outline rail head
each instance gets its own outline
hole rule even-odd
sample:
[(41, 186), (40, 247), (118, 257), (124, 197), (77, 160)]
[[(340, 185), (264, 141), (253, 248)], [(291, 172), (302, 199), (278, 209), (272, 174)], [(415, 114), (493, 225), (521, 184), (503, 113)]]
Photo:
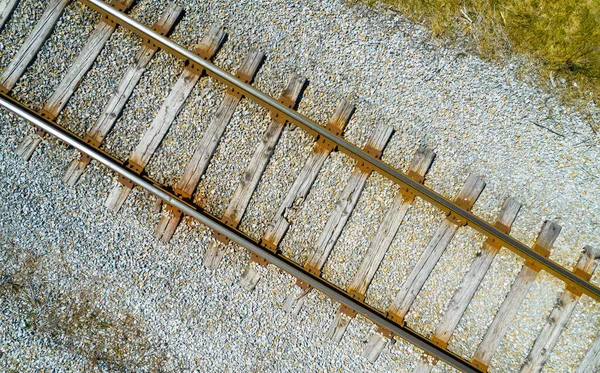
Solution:
[(578, 289), (583, 293), (600, 302), (600, 288), (553, 261), (536, 252), (531, 248), (498, 229), (491, 224), (459, 206), (436, 192), (410, 178), (406, 175), (347, 141), (343, 138), (329, 131), (307, 117), (279, 102), (265, 93), (197, 55), (191, 51), (135, 20), (102, 0), (80, 0), (81, 2), (117, 23), (144, 38), (151, 39), (159, 47), (190, 64), (200, 66), (209, 75), (220, 81), (229, 87), (233, 88), (270, 111), (276, 112), (287, 120), (311, 134), (324, 139), (336, 145), (339, 150), (357, 161), (367, 164), (371, 169), (412, 192), (447, 214), (452, 214), (466, 221), (467, 225), (517, 254), (527, 261), (532, 261), (538, 264), (540, 268), (574, 288)]
[(480, 373), (481, 371), (464, 359), (436, 345), (428, 339), (408, 328), (393, 321), (377, 310), (365, 303), (355, 299), (346, 292), (323, 279), (312, 274), (292, 261), (249, 238), (241, 232), (225, 224), (215, 217), (178, 197), (158, 183), (144, 176), (137, 174), (109, 155), (87, 143), (76, 135), (46, 119), (4, 94), (0, 94), (0, 106), (20, 117), (36, 127), (55, 137), (102, 164), (111, 170), (131, 181), (185, 214), (194, 218), (209, 228), (226, 236), (231, 240), (246, 248), (252, 253), (258, 255), (334, 300), (364, 316), (385, 329), (416, 346), (435, 358), (443, 361), (457, 369), (469, 373)]

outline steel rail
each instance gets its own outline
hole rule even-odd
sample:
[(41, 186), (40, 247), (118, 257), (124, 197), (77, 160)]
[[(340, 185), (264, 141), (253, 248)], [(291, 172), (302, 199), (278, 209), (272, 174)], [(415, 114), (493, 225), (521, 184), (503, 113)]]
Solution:
[(299, 265), (259, 244), (239, 231), (224, 224), (217, 218), (197, 207), (177, 197), (163, 186), (145, 176), (141, 176), (133, 172), (120, 162), (104, 152), (88, 144), (79, 137), (54, 123), (47, 120), (4, 94), (0, 94), (0, 105), (11, 112), (90, 157), (159, 198), (197, 220), (211, 229), (224, 235), (253, 253), (260, 256), (295, 277), (309, 284), (332, 299), (352, 309), (404, 339), (438, 359), (442, 360), (455, 368), (468, 373), (480, 373), (481, 371), (462, 358), (438, 346), (409, 328), (398, 324), (388, 319), (385, 315), (363, 302), (358, 301), (339, 288), (319, 277), (312, 275)]
[(432, 190), (416, 182), (404, 174), (352, 144), (341, 137), (335, 135), (313, 121), (294, 110), (289, 108), (253, 86), (244, 82), (208, 61), (203, 59), (189, 50), (121, 12), (101, 0), (79, 0), (84, 4), (106, 16), (144, 38), (150, 40), (157, 46), (192, 65), (200, 66), (206, 73), (232, 88), (243, 93), (247, 97), (261, 105), (265, 108), (282, 116), (292, 123), (312, 134), (325, 139), (335, 144), (339, 150), (359, 162), (365, 162), (375, 171), (381, 174), (393, 182), (408, 189), (447, 214), (453, 214), (465, 220), (470, 227), (497, 241), (526, 260), (534, 261), (544, 270), (566, 283), (580, 290), (597, 301), (600, 301), (600, 289), (596, 286), (553, 261), (539, 254), (523, 243), (500, 231), (489, 223), (468, 211), (464, 210), (454, 203)]

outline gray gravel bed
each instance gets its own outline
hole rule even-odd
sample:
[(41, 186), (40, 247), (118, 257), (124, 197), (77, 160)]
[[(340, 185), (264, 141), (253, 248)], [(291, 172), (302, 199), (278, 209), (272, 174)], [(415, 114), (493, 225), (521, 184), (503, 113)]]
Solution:
[[(513, 227), (512, 236), (531, 246), (544, 219), (555, 219), (564, 227), (550, 258), (571, 269), (584, 245), (600, 246), (599, 139), (590, 129), (590, 121), (535, 85), (531, 74), (519, 74), (528, 64), (516, 58), (501, 66), (482, 61), (457, 47), (445, 47), (422, 28), (388, 11), (336, 2), (264, 1), (240, 2), (225, 0), (214, 2), (186, 1), (184, 15), (171, 38), (192, 49), (211, 24), (222, 23), (229, 37), (214, 63), (234, 73), (251, 47), (263, 51), (267, 57), (254, 84), (276, 98), (294, 71), (310, 80), (298, 110), (318, 122), (325, 124), (340, 99), (348, 99), (358, 108), (344, 136), (361, 147), (377, 124), (384, 122), (396, 129), (382, 159), (403, 171), (421, 143), (434, 149), (437, 155), (425, 185), (452, 199), (470, 172), (481, 175), (488, 183), (473, 211), (492, 222), (506, 197), (513, 196), (524, 205)], [(114, 321), (107, 326), (87, 317), (101, 327), (97, 337), (78, 329), (67, 337), (48, 338), (40, 325), (25, 333), (18, 298), (6, 291), (1, 294), (11, 308), (1, 316), (3, 341), (24, 340), (19, 346), (0, 341), (3, 354), (28, 363), (24, 370), (48, 369), (81, 370), (93, 360), (83, 347), (89, 339), (101, 347), (127, 333), (136, 335), (116, 364), (174, 371), (375, 371), (410, 370), (421, 353), (400, 340), (373, 365), (359, 356), (374, 326), (359, 316), (338, 346), (323, 335), (338, 307), (318, 293), (311, 293), (298, 318), (287, 315), (280, 309), (295, 281), (275, 268), (259, 268), (263, 277), (254, 293), (243, 292), (236, 283), (247, 263), (247, 251), (230, 244), (220, 270), (209, 271), (200, 264), (211, 234), (201, 225), (185, 217), (169, 245), (158, 244), (151, 234), (161, 215), (150, 212), (155, 197), (135, 189), (118, 215), (104, 210), (103, 203), (116, 178), (92, 162), (78, 186), (70, 190), (59, 181), (66, 166), (77, 153), (47, 139), (29, 164), (22, 163), (12, 152), (22, 137), (33, 130), (2, 112), (0, 152), (2, 216), (0, 223), (2, 277), (17, 270), (23, 263), (8, 254), (13, 247), (33, 256), (39, 264), (30, 282), (57, 296), (41, 304), (61, 304), (59, 316), (69, 317), (81, 307), (83, 294), (91, 294), (93, 311)], [(264, 109), (246, 100), (242, 100), (195, 195), (195, 201), (217, 217), (223, 213), (261, 136), (271, 120)], [(52, 35), (13, 92), (15, 97), (37, 109), (50, 94), (98, 19), (96, 15), (76, 2), (69, 5)], [(132, 33), (118, 28), (57, 121), (82, 136), (97, 118), (141, 42)], [(172, 184), (179, 178), (223, 96), (224, 86), (202, 77), (146, 171), (161, 183)], [(391, 303), (443, 216), (418, 197), (407, 215), (367, 294), (367, 302), (383, 310)], [(164, 52), (157, 52), (103, 147), (121, 160), (129, 156), (180, 73), (183, 65)], [(347, 156), (333, 152), (301, 207), (290, 213), (292, 225), (280, 248), (287, 257), (304, 263), (355, 165)], [(347, 286), (397, 189), (380, 175), (372, 175), (322, 274), (341, 287)], [(313, 140), (301, 130), (286, 128), (244, 217), (240, 229), (258, 239), (311, 151)], [(407, 318), (408, 325), (430, 336), (484, 239), (467, 227), (460, 230), (428, 280)], [(451, 341), (450, 349), (464, 356), (472, 355), (520, 268), (523, 260), (504, 250), (497, 257)], [(543, 272), (532, 288), (491, 365), (491, 371), (517, 371), (563, 286)], [(572, 371), (599, 332), (600, 307), (584, 295), (545, 370), (552, 372)], [(46, 5), (23, 0), (0, 35), (0, 66), (6, 66)], [(138, 1), (131, 14), (150, 25), (165, 7), (162, 1)], [(110, 352), (122, 347), (109, 345), (94, 370), (110, 370)], [(452, 371), (443, 363), (433, 371)]]

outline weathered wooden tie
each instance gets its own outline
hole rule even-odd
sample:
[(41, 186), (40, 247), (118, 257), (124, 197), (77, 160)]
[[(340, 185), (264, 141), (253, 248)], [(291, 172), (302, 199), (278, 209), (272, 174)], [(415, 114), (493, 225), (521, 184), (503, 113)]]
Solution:
[(1, 4), (0, 5), (0, 30), (2, 30), (5, 24), (12, 14), (18, 2), (18, 0), (3, 0)]
[(64, 8), (69, 2), (69, 0), (51, 0), (35, 27), (19, 50), (8, 65), (4, 70), (0, 79), (0, 92), (7, 93), (12, 90), (27, 68), (32, 62), (43, 44), (49, 36), (53, 29)]
[[(571, 287), (567, 286), (561, 295), (555, 307), (552, 311), (544, 326), (533, 345), (521, 369), (521, 372), (540, 372), (548, 359), (571, 315), (582, 293)], [(597, 265), (596, 260), (600, 258), (600, 250), (586, 246), (583, 251), (574, 270), (575, 274), (588, 280), (590, 279)]]
[[(42, 108), (39, 112), (45, 119), (52, 121), (56, 118), (67, 103), (82, 79), (84, 75), (91, 67), (108, 39), (112, 34), (116, 27), (115, 23), (107, 18), (102, 18), (93, 31), (83, 48), (81, 52), (73, 63), (60, 83), (51, 96), (44, 104)], [(17, 153), (25, 160), (29, 160), (37, 147), (45, 135), (44, 132), (38, 129), (34, 134), (27, 135), (17, 149)], [(126, 11), (131, 5), (134, 0), (127, 0), (113, 3), (121, 10)]]
[[(407, 188), (400, 188), (379, 227), (375, 236), (371, 242), (358, 270), (347, 290), (350, 295), (356, 299), (364, 301), (365, 295), (372, 280), (384, 257), (392, 243), (405, 216), (414, 201), (414, 194), (410, 193)], [(423, 183), (427, 172), (432, 164), (435, 154), (431, 149), (422, 146), (416, 152), (410, 164), (407, 175), (419, 183)], [(327, 335), (336, 341), (340, 341), (355, 313), (341, 306), (328, 331)]]
[[(329, 154), (334, 150), (334, 146), (329, 142), (323, 139), (317, 139), (312, 152), (306, 161), (302, 169), (289, 190), (271, 221), (267, 230), (260, 242), (275, 253), (279, 244), (288, 230), (289, 224), (287, 217), (288, 210), (292, 208), (298, 209), (308, 194), (322, 167)], [(334, 114), (327, 124), (326, 128), (331, 132), (340, 136), (343, 130), (349, 121), (355, 109), (354, 106), (343, 99), (338, 105)], [(252, 290), (256, 285), (260, 278), (259, 273), (253, 269), (250, 263), (243, 274), (240, 279), (240, 285), (247, 290)], [(251, 255), (251, 261), (262, 265), (266, 265), (265, 260)]]
[(598, 372), (598, 369), (600, 369), (600, 336), (595, 339), (595, 340), (587, 352), (576, 371), (576, 373), (583, 373)]
[[(146, 69), (146, 67), (158, 49), (158, 47), (146, 40), (139, 50), (132, 64), (128, 67), (110, 99), (99, 118), (91, 129), (89, 130), (84, 139), (87, 143), (95, 147), (99, 147), (119, 117), (125, 105)], [(175, 24), (182, 12), (182, 8), (173, 3), (169, 3), (158, 21), (154, 24), (153, 29), (158, 32), (164, 35), (168, 34)], [(73, 160), (69, 166), (63, 179), (64, 182), (71, 186), (75, 185), (90, 161), (89, 156), (83, 155), (78, 159)]]
[[(259, 182), (262, 175), (272, 155), (286, 123), (286, 119), (272, 112), (272, 122), (263, 134), (250, 162), (244, 173), (238, 186), (221, 220), (230, 227), (237, 228), (250, 201), (252, 195)], [(283, 91), (279, 99), (281, 103), (291, 108), (296, 106), (306, 83), (306, 79), (298, 74), (293, 74), (287, 86)], [(219, 246), (228, 242), (228, 238), (215, 233), (204, 257), (204, 263), (206, 267), (213, 269), (217, 268), (224, 254), (223, 248)]]
[[(446, 349), (449, 340), (477, 290), (496, 255), (500, 250), (501, 246), (493, 238), (488, 238), (484, 243), (482, 248), (472, 263), (470, 269), (463, 279), (459, 287), (454, 294), (449, 304), (442, 320), (438, 325), (434, 334), (431, 339), (437, 345)], [(494, 225), (498, 229), (509, 235), (511, 227), (517, 216), (521, 206), (517, 201), (512, 198), (508, 198), (503, 205)], [(426, 373), (430, 372), (433, 366), (430, 362), (432, 358), (424, 355), (414, 371), (414, 373)]]
[[(176, 195), (187, 199), (191, 198), (215, 151), (225, 130), (233, 115), (237, 106), (243, 97), (239, 92), (228, 88), (222, 101), (191, 159), (186, 166), (183, 176), (175, 185), (173, 189)], [(182, 217), (181, 211), (174, 209), (169, 205), (165, 205), (165, 210), (155, 230), (155, 236), (164, 242), (168, 242), (171, 238)], [(264, 58), (264, 54), (256, 50), (251, 50), (248, 54), (235, 76), (249, 83), (253, 81)]]
[[(527, 260), (523, 266), (519, 274), (512, 285), (510, 290), (488, 329), (472, 359), (472, 363), (481, 370), (485, 372), (494, 354), (506, 333), (519, 309), (520, 306), (541, 268), (535, 262)], [(550, 221), (546, 221), (543, 226), (532, 249), (544, 257), (549, 257), (550, 251), (562, 228), (557, 224)]]
[[(166, 135), (169, 129), (179, 113), (198, 80), (203, 74), (202, 70), (188, 68), (184, 69), (149, 127), (127, 162), (127, 167), (136, 173), (141, 174), (149, 162), (152, 156)], [(213, 58), (224, 40), (225, 34), (220, 25), (213, 25), (203, 38), (195, 53), (208, 60)], [(134, 186), (131, 181), (121, 177), (107, 198), (105, 206), (114, 211), (118, 211)]]
[[(350, 217), (363, 190), (366, 182), (372, 171), (369, 167), (362, 162), (356, 163), (356, 165), (329, 218), (314, 247), (313, 253), (307, 260), (304, 266), (305, 269), (316, 276), (320, 276), (323, 267), (342, 232), (343, 228)], [(365, 150), (371, 155), (376, 158), (380, 158), (384, 149), (390, 138), (393, 132), (393, 128), (384, 124), (380, 124), (374, 130), (365, 146)], [(296, 289), (287, 298), (284, 307), (286, 311), (297, 314), (302, 306), (307, 294), (308, 285), (298, 280), (297, 284), (300, 289)]]
[[(401, 289), (388, 309), (387, 313), (389, 318), (400, 324), (404, 323), (404, 318), (426, 281), (459, 228), (466, 225), (465, 221), (452, 214), (450, 214), (441, 222), (417, 263), (402, 286)], [(484, 189), (485, 183), (481, 178), (475, 175), (469, 175), (463, 186), (455, 199), (455, 203), (465, 210), (470, 211), (472, 207)], [(368, 357), (372, 361), (376, 360), (388, 342), (388, 336), (380, 330), (373, 334), (363, 354), (364, 357)]]

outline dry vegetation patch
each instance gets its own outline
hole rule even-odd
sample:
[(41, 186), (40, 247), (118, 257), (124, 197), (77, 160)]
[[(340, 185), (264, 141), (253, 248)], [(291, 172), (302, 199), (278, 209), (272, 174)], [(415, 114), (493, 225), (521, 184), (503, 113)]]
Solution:
[(475, 48), (483, 58), (492, 58), (503, 57), (510, 53), (523, 54), (532, 57), (539, 63), (541, 75), (554, 88), (563, 88), (563, 95), (568, 99), (592, 100), (597, 103), (600, 96), (600, 89), (598, 79), (600, 75), (600, 1), (594, 0), (399, 0), (365, 0), (372, 5), (380, 1), (400, 10), (411, 19), (425, 22), (436, 36), (453, 37), (467, 34), (473, 39)]
[(139, 371), (156, 372), (161, 371), (166, 357), (165, 352), (143, 332), (148, 328), (140, 319), (127, 312), (117, 314), (108, 312), (102, 309), (102, 303), (94, 289), (83, 288), (78, 290), (62, 291), (45, 278), (45, 268), (40, 263), (43, 259), (36, 257), (12, 244), (4, 245), (0, 258), (0, 303), (7, 305), (17, 312), (23, 328), (33, 337), (44, 343), (51, 343), (66, 349), (84, 359), (90, 371)]

